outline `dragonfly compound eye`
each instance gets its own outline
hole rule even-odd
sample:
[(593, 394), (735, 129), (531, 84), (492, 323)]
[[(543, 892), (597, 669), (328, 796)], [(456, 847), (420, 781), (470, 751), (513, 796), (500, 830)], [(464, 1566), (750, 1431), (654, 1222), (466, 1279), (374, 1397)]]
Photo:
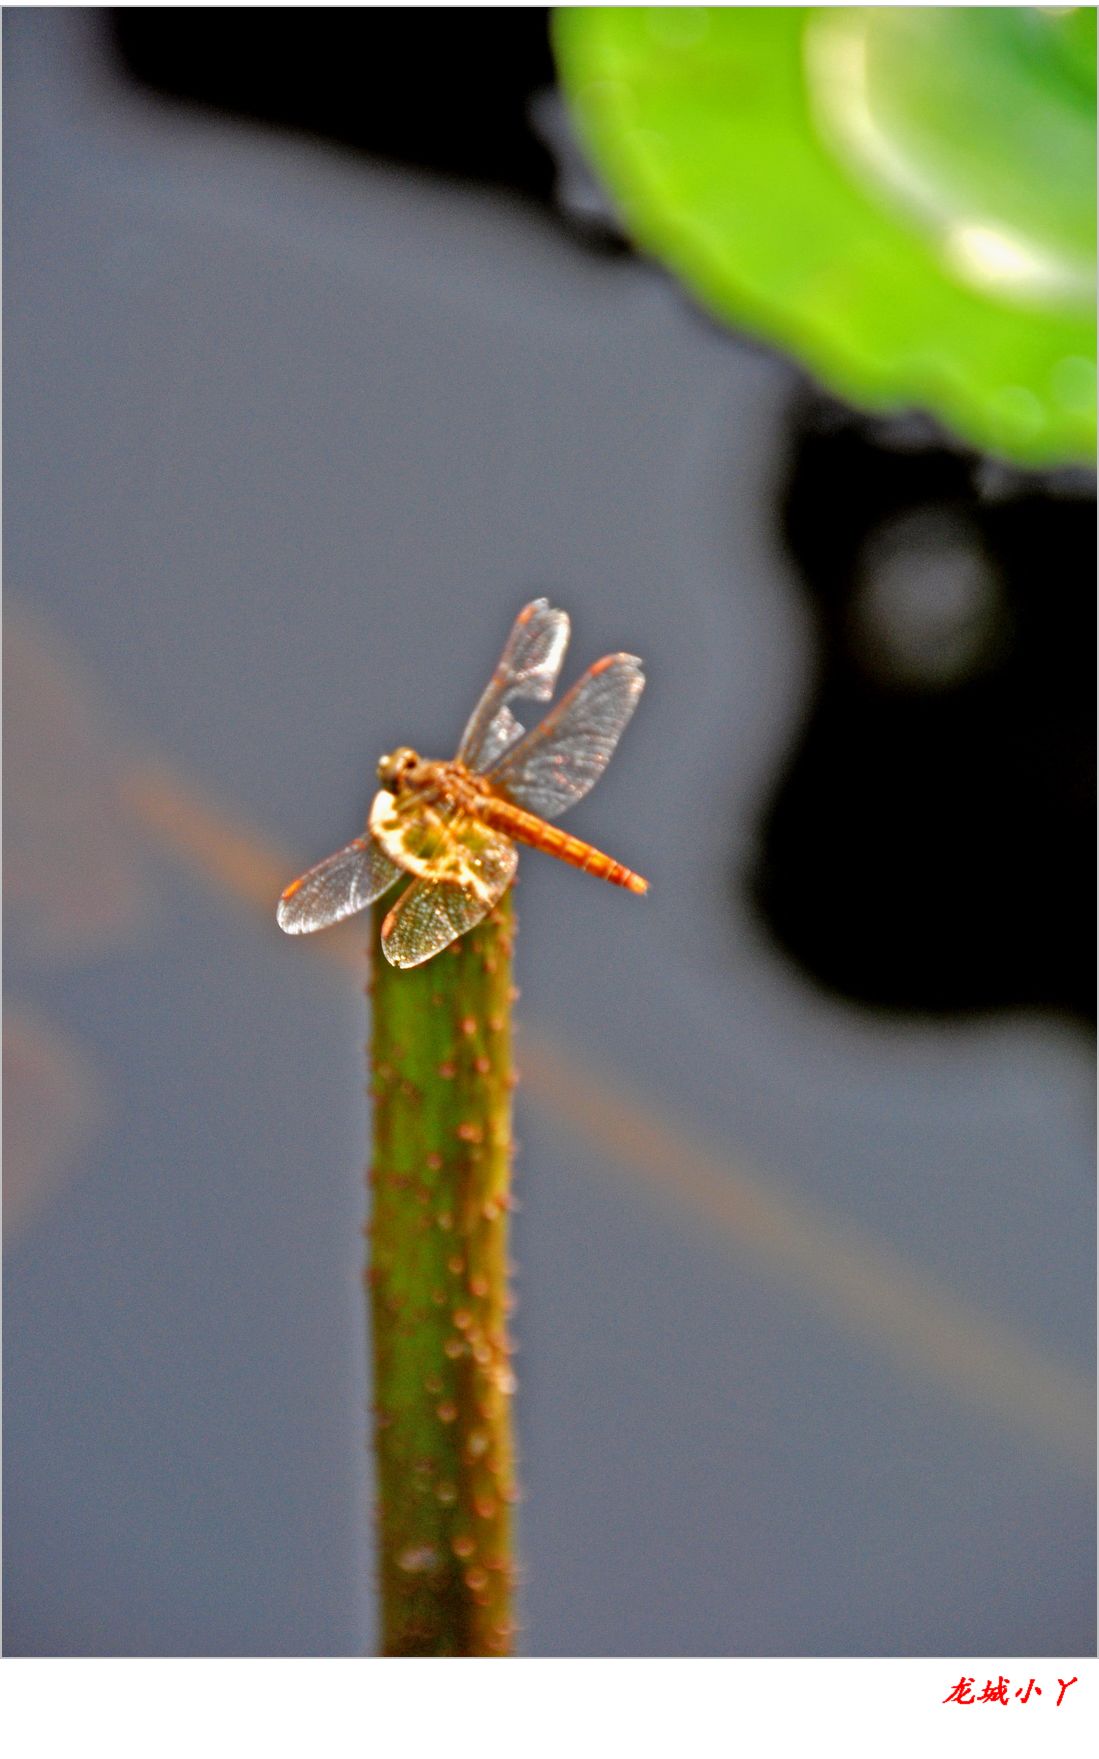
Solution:
[(411, 748), (401, 747), (381, 759), (378, 766), (378, 779), (386, 789), (395, 790), (419, 763), (417, 755)]

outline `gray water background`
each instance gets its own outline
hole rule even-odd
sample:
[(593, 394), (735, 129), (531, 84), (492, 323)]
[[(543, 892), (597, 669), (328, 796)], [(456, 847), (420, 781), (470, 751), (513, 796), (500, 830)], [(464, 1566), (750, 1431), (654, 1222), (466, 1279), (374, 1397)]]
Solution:
[[(568, 675), (611, 648), (645, 656), (650, 688), (605, 781), (569, 822), (651, 878), (643, 905), (536, 857), (522, 863), (521, 1016), (784, 1194), (884, 1245), (915, 1272), (1087, 1384), (1093, 1347), (1091, 1076), (1087, 1043), (1062, 1024), (1019, 1015), (957, 1025), (887, 1022), (818, 992), (774, 950), (730, 881), (751, 862), (761, 806), (797, 730), (814, 663), (805, 607), (772, 525), (796, 380), (793, 369), (707, 324), (652, 267), (591, 257), (520, 205), (142, 97), (120, 80), (93, 12), (6, 14), (6, 593), (94, 678), (120, 735), (163, 755), (306, 863), (360, 827), (377, 753), (405, 740), (448, 752), (520, 603), (544, 591), (574, 615)], [(66, 1182), (9, 1241), (6, 1282), (6, 1649), (13, 1654), (357, 1654), (374, 1643), (360, 1264), (365, 1148), (362, 997), (310, 952), (165, 861), (145, 869), (146, 917), (130, 941), (78, 961), (35, 957), (10, 933), (7, 991), (81, 1050), (98, 1083), (102, 1117)], [(1094, 1649), (1093, 1498), (1087, 1467), (1059, 1437), (990, 1413), (841, 1325), (793, 1279), (630, 1180), (519, 1092), (518, 1123), (522, 1648), (527, 1654), (1052, 1654)]]

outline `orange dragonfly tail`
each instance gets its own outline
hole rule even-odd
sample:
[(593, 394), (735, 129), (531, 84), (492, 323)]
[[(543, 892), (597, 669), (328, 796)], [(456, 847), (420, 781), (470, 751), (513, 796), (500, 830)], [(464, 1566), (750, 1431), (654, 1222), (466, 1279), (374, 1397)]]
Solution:
[(478, 814), (491, 828), (500, 830), (526, 845), (537, 848), (571, 865), (639, 895), (648, 892), (648, 881), (621, 863), (590, 845), (510, 802), (497, 797), (481, 796), (477, 803)]

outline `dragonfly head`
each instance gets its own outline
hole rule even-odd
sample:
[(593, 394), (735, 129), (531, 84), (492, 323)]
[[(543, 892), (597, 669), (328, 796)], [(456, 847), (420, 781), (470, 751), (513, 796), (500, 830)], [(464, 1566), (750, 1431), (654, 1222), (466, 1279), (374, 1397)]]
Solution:
[(398, 793), (413, 771), (418, 768), (421, 760), (415, 751), (407, 747), (400, 747), (381, 759), (378, 766), (378, 778), (384, 788), (394, 794)]

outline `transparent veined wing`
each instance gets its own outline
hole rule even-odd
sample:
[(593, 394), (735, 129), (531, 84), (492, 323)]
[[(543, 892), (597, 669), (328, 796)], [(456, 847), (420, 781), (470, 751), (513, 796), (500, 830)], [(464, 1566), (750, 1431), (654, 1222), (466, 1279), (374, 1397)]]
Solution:
[(600, 659), (570, 690), (538, 726), (507, 751), (487, 773), (495, 787), (518, 804), (546, 819), (554, 818), (584, 796), (601, 776), (636, 706), (645, 682), (638, 657), (617, 653)]
[(472, 770), (486, 772), (523, 733), (523, 728), (507, 704), (515, 697), (544, 702), (551, 700), (569, 639), (570, 622), (566, 612), (551, 607), (546, 599), (538, 599), (525, 606), (515, 621), (503, 654), (464, 731), (456, 757)]
[(451, 827), (453, 843), (460, 863), (464, 859), (472, 883), (459, 883), (452, 879), (417, 878), (400, 897), (382, 925), (382, 948), (390, 964), (404, 968), (421, 964), (481, 921), (499, 900), (514, 877), (518, 857), (515, 845), (506, 838), (487, 831), (470, 818), (456, 818)]
[(295, 934), (312, 932), (335, 923), (361, 910), (383, 894), (399, 877), (401, 869), (388, 858), (370, 835), (356, 839), (293, 881), (282, 894), (277, 909), (278, 924), (285, 932)]

